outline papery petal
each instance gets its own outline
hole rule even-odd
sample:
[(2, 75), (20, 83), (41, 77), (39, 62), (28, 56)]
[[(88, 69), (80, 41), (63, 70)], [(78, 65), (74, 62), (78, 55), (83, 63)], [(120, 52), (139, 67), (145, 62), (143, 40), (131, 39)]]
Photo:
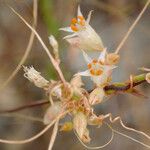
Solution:
[(91, 76), (90, 72), (88, 71), (90, 70), (85, 70), (87, 71), (80, 72), (74, 75), (77, 76), (75, 75), (86, 76)]
[(102, 75), (100, 76), (92, 76), (91, 79), (97, 86), (99, 86), (103, 84), (107, 81), (107, 77)]
[(85, 61), (88, 63), (86, 64), (91, 63), (92, 59), (82, 50), (82, 51)]
[(106, 58), (107, 50), (107, 48), (103, 48), (105, 49), (101, 52), (99, 57), (98, 60), (104, 62)]
[(89, 24), (93, 10), (91, 10), (88, 15), (86, 22), (88, 24)]
[(118, 67), (114, 65), (105, 65), (103, 66), (104, 68), (105, 73), (106, 72), (114, 69)]
[(80, 75), (78, 75), (74, 76), (71, 80), (70, 83), (72, 86), (80, 88), (83, 84), (84, 85), (83, 83)]
[(81, 139), (84, 143), (88, 143), (92, 140), (91, 139), (89, 135), (89, 130), (86, 128), (84, 133)]
[(87, 125), (87, 119), (85, 115), (86, 114), (81, 113), (83, 112), (79, 112), (76, 114), (75, 115), (73, 119), (73, 127), (77, 133), (80, 138), (81, 140), (85, 132)]
[(78, 37), (81, 39), (79, 40), (83, 42), (80, 43), (80, 47), (85, 50), (99, 51), (103, 51), (104, 47), (101, 39), (99, 36), (92, 27), (88, 24), (87, 24), (85, 29), (81, 30), (78, 32)]
[(80, 6), (78, 6), (77, 16), (83, 16), (83, 14), (81, 12)]
[(48, 124), (52, 122), (56, 117), (64, 111), (63, 106), (62, 108), (62, 103), (60, 102), (56, 102), (48, 108), (44, 116), (44, 124)]
[(79, 47), (80, 43), (80, 39), (78, 37), (74, 37), (72, 38), (67, 38), (66, 41), (73, 46), (78, 47)]
[(78, 35), (75, 33), (73, 33), (73, 34), (65, 36), (63, 39), (73, 38), (74, 37)]
[(62, 28), (59, 28), (59, 30), (60, 30), (73, 33), (74, 31), (70, 28), (72, 27), (66, 27)]

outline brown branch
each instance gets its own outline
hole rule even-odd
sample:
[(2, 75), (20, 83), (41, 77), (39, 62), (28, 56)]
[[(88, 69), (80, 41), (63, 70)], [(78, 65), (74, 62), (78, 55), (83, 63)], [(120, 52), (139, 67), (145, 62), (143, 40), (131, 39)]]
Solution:
[(0, 110), (0, 114), (6, 113), (10, 113), (22, 110), (35, 107), (38, 106), (44, 105), (49, 103), (49, 101), (47, 100), (38, 100), (40, 101), (32, 102), (31, 102), (28, 104), (21, 106), (11, 109), (5, 110)]

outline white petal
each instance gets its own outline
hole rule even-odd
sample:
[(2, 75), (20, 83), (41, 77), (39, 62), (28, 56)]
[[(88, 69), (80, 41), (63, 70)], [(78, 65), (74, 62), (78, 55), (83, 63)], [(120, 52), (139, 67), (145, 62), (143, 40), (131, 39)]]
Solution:
[(105, 71), (113, 70), (114, 69), (118, 67), (114, 65), (105, 65), (104, 68)]
[(82, 50), (83, 55), (85, 60), (87, 63), (91, 63), (92, 59)]
[(78, 37), (74, 37), (72, 38), (68, 38), (66, 39), (68, 43), (69, 43), (73, 46), (79, 47), (80, 41), (79, 43), (80, 39)]
[(73, 34), (65, 36), (63, 39), (66, 39), (71, 38), (77, 36), (76, 32), (75, 34), (74, 32)]
[(105, 61), (107, 50), (106, 52), (107, 48), (104, 48), (104, 49), (101, 53), (98, 59), (99, 60), (103, 62)]
[(89, 23), (91, 19), (91, 17), (93, 10), (91, 10), (88, 15), (86, 22), (89, 24)]
[(72, 27), (66, 27), (62, 28), (59, 28), (59, 30), (60, 30), (73, 33), (74, 31), (70, 28)]
[(83, 14), (81, 12), (80, 6), (78, 6), (77, 16), (83, 16)]
[(80, 72), (74, 75), (77, 76), (75, 75), (86, 76), (91, 76), (89, 70), (85, 70), (87, 71)]

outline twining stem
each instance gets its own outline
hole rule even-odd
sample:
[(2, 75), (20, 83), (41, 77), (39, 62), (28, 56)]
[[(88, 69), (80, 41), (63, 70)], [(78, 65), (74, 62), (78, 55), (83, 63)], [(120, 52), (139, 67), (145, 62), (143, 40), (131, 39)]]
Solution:
[[(12, 81), (12, 80), (16, 75), (19, 71), (26, 60), (31, 50), (33, 43), (35, 35), (33, 31), (32, 31), (30, 36), (28, 44), (24, 54), (21, 60), (18, 64), (17, 66), (14, 70), (10, 75), (6, 81), (4, 81), (4, 83), (0, 86), (0, 90), (1, 90), (7, 86), (10, 81)], [(34, 0), (33, 3), (33, 25), (32, 25), (34, 29), (36, 27), (37, 21), (37, 11), (38, 7), (37, 4), (37, 0)]]
[[(125, 82), (118, 82), (110, 84), (104, 87), (104, 90), (107, 95), (116, 94), (118, 93), (116, 92), (129, 92), (129, 90), (133, 90), (131, 88), (131, 83), (133, 86), (134, 87), (143, 83), (147, 81), (145, 80), (146, 74), (139, 74), (141, 75), (134, 76), (133, 79), (132, 84), (130, 80), (129, 80)], [(32, 102), (30, 103), (22, 106), (7, 110), (0, 110), (0, 114), (5, 113), (9, 113), (19, 111), (25, 109), (32, 108), (38, 106), (49, 104), (49, 100), (38, 100), (40, 101)]]
[(133, 85), (133, 87), (134, 87), (146, 81), (145, 79), (146, 75), (147, 74), (139, 74), (141, 75), (134, 76), (133, 79), (132, 84), (130, 80), (125, 82), (118, 82), (110, 84), (104, 87), (104, 90), (106, 94), (111, 95), (109, 94), (114, 94), (118, 92), (129, 92), (127, 91), (131, 89), (131, 85)]
[(11, 7), (9, 6), (12, 11), (19, 17), (30, 30), (34, 32), (35, 35), (41, 44), (43, 48), (47, 54), (53, 66), (57, 72), (61, 80), (65, 85), (66, 81), (62, 72), (57, 61), (54, 59), (50, 52), (48, 48), (43, 41), (40, 36), (34, 28), (32, 28), (32, 26), (18, 13)]

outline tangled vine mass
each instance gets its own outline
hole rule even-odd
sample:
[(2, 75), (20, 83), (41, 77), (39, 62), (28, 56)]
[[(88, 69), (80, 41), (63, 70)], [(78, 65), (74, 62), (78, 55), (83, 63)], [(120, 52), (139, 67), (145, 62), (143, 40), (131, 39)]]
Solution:
[[(81, 50), (86, 64), (87, 64), (87, 68), (85, 71), (79, 72), (73, 75), (71, 81), (66, 81), (60, 67), (61, 60), (59, 56), (59, 47), (57, 41), (53, 35), (49, 36), (49, 42), (53, 49), (53, 54), (51, 54), (49, 50), (39, 35), (36, 31), (35, 28), (28, 24), (26, 20), (12, 8), (11, 9), (29, 28), (34, 34), (42, 45), (50, 60), (57, 72), (60, 80), (45, 79), (33, 66), (28, 67), (23, 65), (24, 76), (37, 87), (42, 89), (47, 96), (47, 101), (42, 102), (50, 105), (44, 114), (43, 122), (46, 126), (41, 132), (31, 138), (19, 141), (12, 141), (8, 140), (0, 139), (0, 142), (10, 144), (22, 144), (30, 142), (36, 139), (46, 132), (50, 127), (54, 126), (48, 150), (51, 150), (53, 146), (58, 130), (61, 131), (73, 131), (81, 143), (88, 149), (99, 149), (104, 147), (111, 143), (114, 136), (114, 133), (119, 134), (136, 142), (140, 144), (149, 149), (150, 149), (150, 145), (144, 143), (120, 132), (116, 130), (111, 126), (114, 122), (119, 121), (123, 128), (130, 131), (141, 135), (150, 140), (150, 136), (143, 132), (132, 128), (127, 127), (123, 122), (120, 117), (112, 117), (111, 113), (107, 114), (103, 114), (97, 115), (94, 110), (94, 105), (100, 105), (105, 102), (108, 98), (119, 93), (129, 93), (141, 96), (144, 96), (137, 89), (136, 91), (136, 86), (145, 82), (150, 83), (150, 69), (146, 68), (141, 68), (141, 70), (146, 72), (136, 76), (130, 76), (129, 81), (112, 83), (113, 72), (117, 68), (117, 64), (120, 59), (119, 51), (129, 35), (142, 15), (146, 9), (150, 1), (148, 1), (139, 15), (128, 31), (121, 43), (113, 53), (109, 53), (109, 51), (104, 45), (101, 38), (92, 27), (90, 24), (91, 14), (92, 16), (92, 11), (89, 12), (87, 19), (83, 16), (79, 5), (77, 11), (77, 17), (72, 19), (71, 24), (67, 27), (61, 28), (58, 30), (65, 31), (71, 33), (63, 38), (72, 46), (77, 48)], [(101, 127), (104, 123), (111, 131), (111, 135), (109, 140), (103, 145), (96, 147), (90, 147), (86, 145), (92, 140), (90, 133), (89, 126), (97, 127)], [(82, 82), (82, 77), (86, 76), (90, 78), (93, 83), (93, 88), (90, 92), (83, 87), (87, 84)], [(86, 50), (91, 50), (91, 53), (95, 51), (99, 52), (99, 58), (92, 58), (86, 54)], [(62, 122), (61, 121), (67, 114), (71, 119), (68, 121)], [(22, 107), (19, 109), (23, 109), (27, 107)], [(62, 125), (59, 125), (60, 121)]]

